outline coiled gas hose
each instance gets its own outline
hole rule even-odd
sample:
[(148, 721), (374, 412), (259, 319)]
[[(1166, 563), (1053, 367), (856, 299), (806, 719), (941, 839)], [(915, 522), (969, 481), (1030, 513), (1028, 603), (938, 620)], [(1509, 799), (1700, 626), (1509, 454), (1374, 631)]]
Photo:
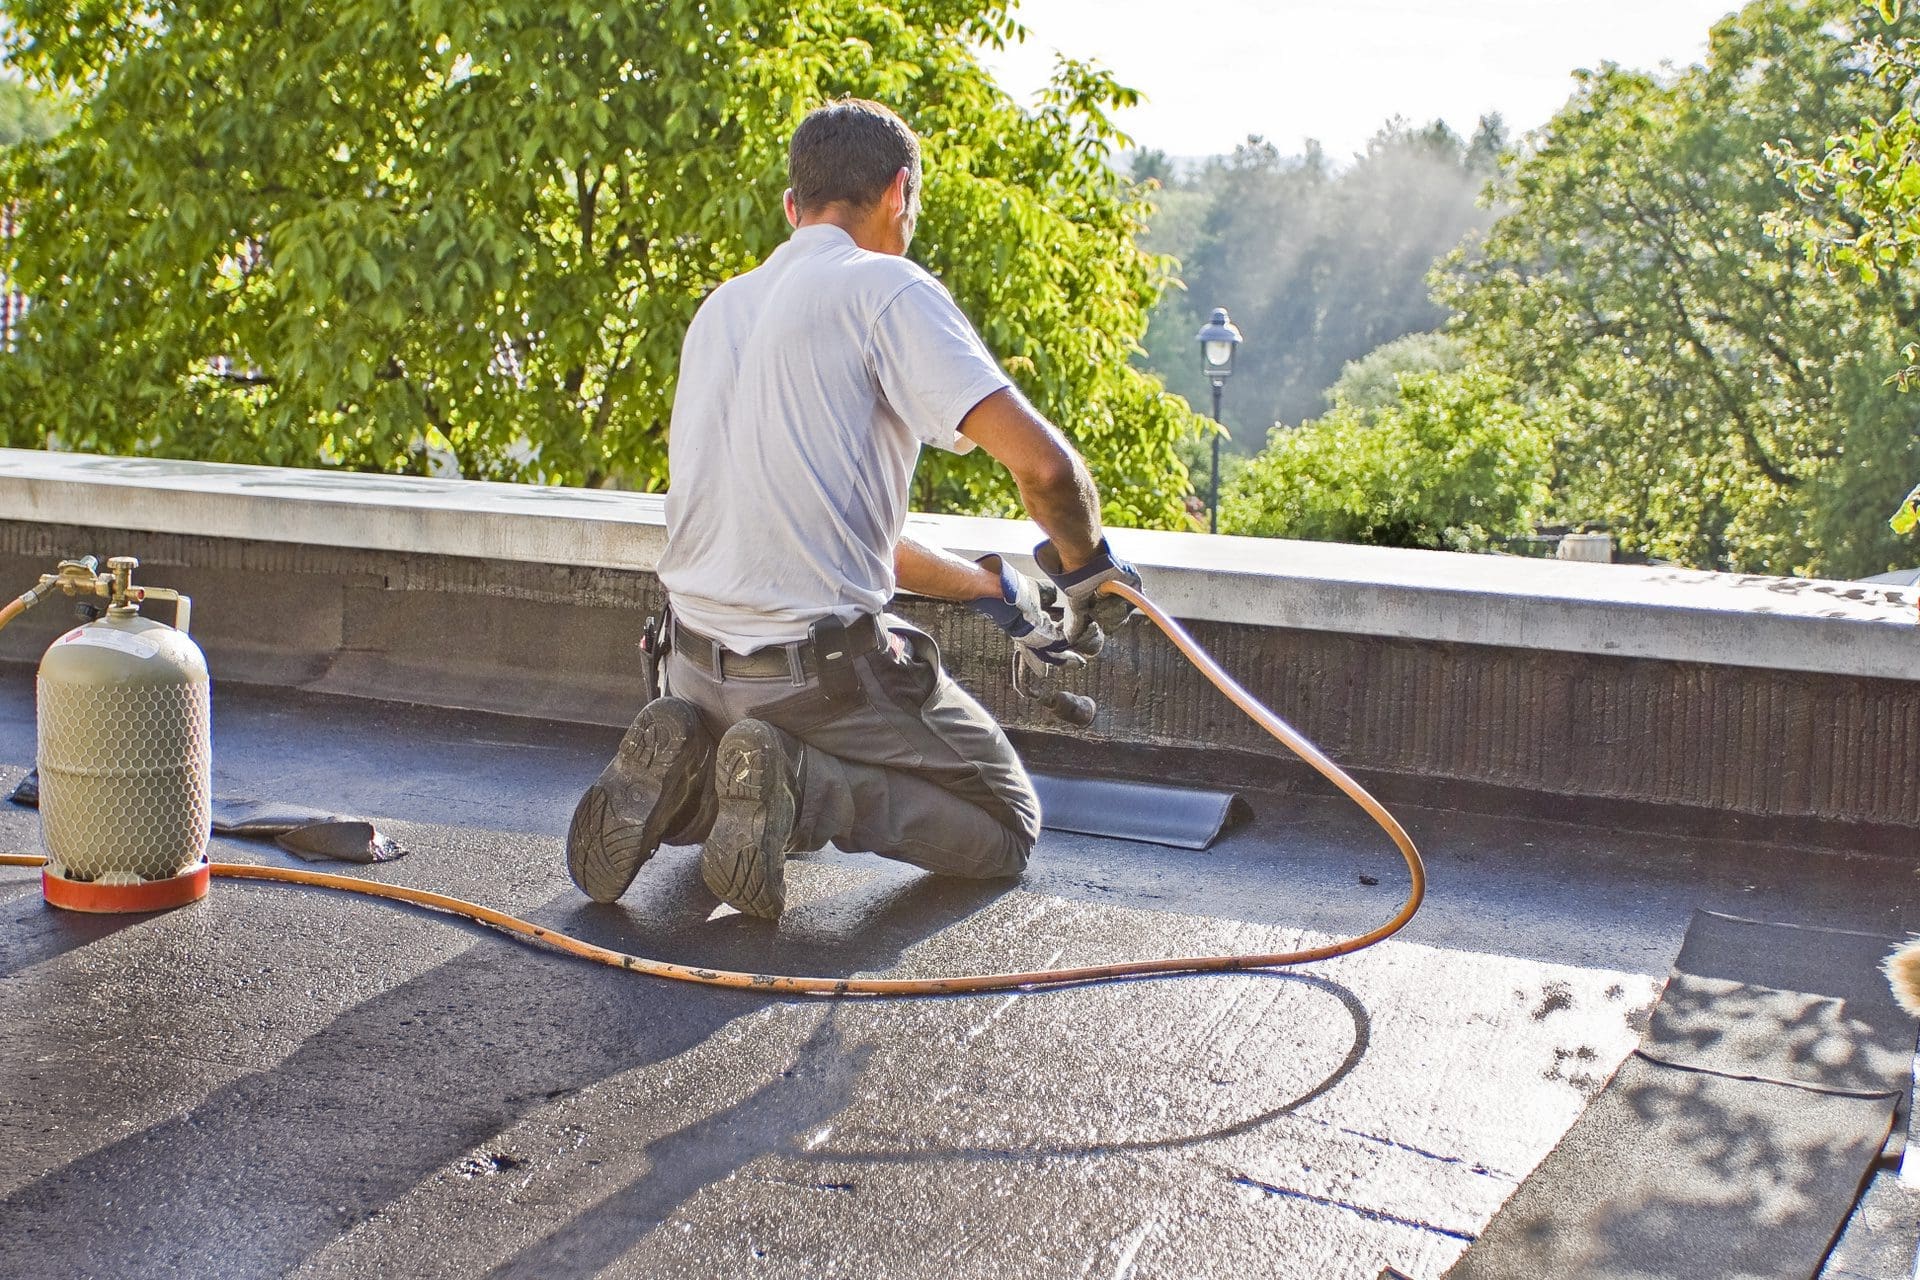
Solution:
[[(1144, 976), (1239, 971), (1305, 964), (1355, 952), (1391, 937), (1411, 920), (1424, 898), (1426, 876), (1421, 856), (1401, 825), (1379, 802), (1291, 726), (1248, 693), (1207, 654), (1179, 624), (1139, 592), (1119, 582), (1107, 582), (1100, 590), (1128, 600), (1165, 633), (1195, 667), (1252, 719), (1358, 804), (1389, 836), (1405, 860), (1411, 881), (1406, 899), (1391, 919), (1369, 932), (1314, 948), (1262, 954), (1182, 957), (1028, 971), (929, 978), (837, 978), (748, 973), (675, 964), (598, 946), (485, 906), (425, 890), (364, 879), (269, 865), (212, 863), (211, 874), (223, 878), (270, 881), (337, 890), (398, 901), (463, 917), (582, 958), (643, 975), (711, 986), (766, 992), (829, 996), (909, 997), (1035, 989)], [(0, 865), (45, 866), (44, 857), (0, 854)], [(0, 610), (0, 626), (11, 617)]]

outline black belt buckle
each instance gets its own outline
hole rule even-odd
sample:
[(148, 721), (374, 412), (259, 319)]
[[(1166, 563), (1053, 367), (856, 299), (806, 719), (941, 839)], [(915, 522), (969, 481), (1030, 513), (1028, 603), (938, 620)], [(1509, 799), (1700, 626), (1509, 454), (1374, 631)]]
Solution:
[(813, 622), (809, 630), (809, 641), (818, 669), (821, 689), (830, 701), (841, 702), (855, 700), (859, 691), (858, 677), (853, 664), (854, 657), (845, 625), (831, 616)]

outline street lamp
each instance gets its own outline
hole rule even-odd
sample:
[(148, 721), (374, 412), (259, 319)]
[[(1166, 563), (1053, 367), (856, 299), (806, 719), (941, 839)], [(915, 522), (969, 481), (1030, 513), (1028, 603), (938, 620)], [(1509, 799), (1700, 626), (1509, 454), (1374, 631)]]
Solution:
[[(1224, 380), (1231, 375), (1236, 347), (1243, 340), (1240, 331), (1233, 325), (1225, 308), (1215, 308), (1208, 323), (1200, 329), (1197, 337), (1201, 350), (1201, 370), (1212, 386), (1213, 416), (1217, 426), (1221, 423)], [(1217, 431), (1213, 437), (1211, 494), (1209, 504), (1209, 533), (1217, 533), (1221, 433)]]

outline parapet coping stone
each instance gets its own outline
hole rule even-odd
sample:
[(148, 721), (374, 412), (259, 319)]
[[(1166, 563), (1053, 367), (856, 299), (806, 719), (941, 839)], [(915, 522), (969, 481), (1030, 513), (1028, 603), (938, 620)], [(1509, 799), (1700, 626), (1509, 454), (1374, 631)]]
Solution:
[[(1920, 626), (1916, 626), (1916, 590), (1871, 584), (1215, 535), (1115, 529), (1111, 543), (1141, 569), (1150, 596), (1181, 619), (1528, 649), (1897, 679), (1920, 679)], [(665, 546), (664, 495), (476, 481), (0, 449), (0, 519), (368, 550), (653, 571)], [(916, 514), (907, 521), (911, 536), (966, 556), (999, 552), (1026, 567), (1039, 533), (1028, 521)]]

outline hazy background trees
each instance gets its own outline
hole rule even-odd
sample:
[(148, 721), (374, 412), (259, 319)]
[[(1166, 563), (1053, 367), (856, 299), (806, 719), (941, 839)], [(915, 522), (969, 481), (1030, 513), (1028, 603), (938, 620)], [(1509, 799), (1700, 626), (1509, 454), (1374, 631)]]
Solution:
[(1143, 151), (1130, 157), (1131, 176), (1163, 183), (1145, 243), (1178, 259), (1184, 289), (1170, 289), (1153, 312), (1141, 361), (1197, 407), (1210, 408), (1210, 395), (1200, 375), (1194, 334), (1214, 306), (1226, 306), (1250, 340), (1242, 346), (1224, 407), (1234, 451), (1258, 451), (1275, 422), (1297, 424), (1327, 408), (1326, 393), (1349, 362), (1400, 336), (1440, 328), (1450, 313), (1431, 298), (1426, 278), (1434, 263), (1494, 217), (1479, 201), (1508, 139), (1499, 117), (1489, 117), (1465, 140), (1439, 121), (1418, 128), (1398, 119), (1385, 124), (1359, 155), (1338, 161), (1310, 142), (1301, 155), (1283, 155), (1273, 143), (1258, 137), (1181, 175), (1165, 155)]

